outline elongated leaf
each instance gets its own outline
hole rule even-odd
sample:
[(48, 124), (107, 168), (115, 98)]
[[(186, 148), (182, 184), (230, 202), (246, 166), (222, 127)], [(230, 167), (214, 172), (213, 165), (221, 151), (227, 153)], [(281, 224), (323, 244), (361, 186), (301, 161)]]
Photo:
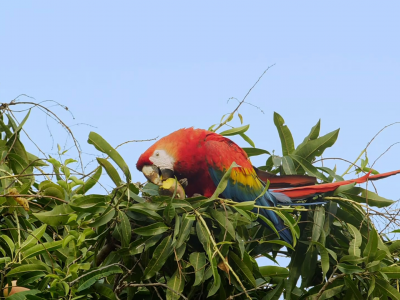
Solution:
[(360, 248), (362, 242), (362, 238), (361, 234), (356, 227), (348, 223), (347, 223), (350, 234), (353, 236), (353, 240), (350, 242), (349, 253), (351, 255), (355, 256), (360, 257), (361, 253), (359, 248)]
[(50, 270), (51, 269), (42, 264), (25, 264), (14, 268), (8, 272), (6, 276), (8, 276), (8, 277), (13, 275), (23, 273), (36, 271), (40, 271), (49, 272)]
[(243, 133), (239, 133), (240, 136), (249, 144), (251, 145), (249, 146), (255, 147), (255, 145), (253, 141), (245, 134)]
[(284, 277), (284, 278), (288, 277), (289, 273), (289, 270), (286, 268), (275, 266), (261, 266), (263, 267), (259, 267), (259, 271), (262, 276), (267, 277)]
[(194, 252), (190, 254), (189, 259), (190, 262), (194, 269), (195, 275), (195, 281), (193, 285), (194, 286), (196, 286), (200, 284), (203, 280), (205, 270), (206, 262), (206, 258), (205, 253), (201, 252)]
[(97, 158), (98, 163), (104, 168), (109, 176), (112, 180), (116, 186), (120, 186), (123, 183), (117, 171), (111, 163), (106, 159), (101, 158)]
[(128, 247), (131, 237), (131, 225), (128, 218), (124, 212), (120, 211), (119, 210), (118, 215), (120, 222), (117, 226), (118, 230), (120, 233), (122, 245), (122, 247)]
[(163, 219), (160, 215), (153, 210), (149, 208), (146, 204), (147, 203), (138, 203), (129, 207), (128, 209), (135, 212), (145, 215), (157, 221), (162, 221)]
[(96, 281), (100, 279), (108, 276), (113, 274), (122, 273), (122, 270), (117, 266), (113, 265), (105, 268), (104, 267), (98, 268), (97, 272), (93, 272), (93, 270), (89, 271), (87, 276), (85, 276), (80, 280), (80, 284), (77, 290), (79, 292), (84, 290), (88, 288), (93, 285)]
[(135, 241), (130, 244), (129, 247), (130, 251), (129, 252), (130, 255), (136, 255), (134, 254), (142, 253), (143, 251), (148, 249), (155, 245), (161, 238), (163, 234), (158, 234), (160, 235), (156, 235), (147, 237), (141, 237)]
[(331, 147), (336, 141), (339, 133), (339, 129), (336, 130), (331, 132), (323, 136), (313, 140), (308, 141), (307, 143), (302, 146), (297, 148), (295, 152), (292, 154), (294, 154), (303, 158), (309, 162), (313, 161), (315, 157), (320, 156), (322, 155), (326, 148)]
[(386, 274), (388, 278), (392, 278), (399, 279), (400, 277), (400, 267), (398, 266), (392, 266), (388, 267), (382, 267), (380, 271)]
[(284, 126), (284, 120), (278, 113), (274, 112), (274, 123), (278, 131), (281, 142), (283, 156), (286, 156), (290, 154), (295, 150), (294, 145), (294, 143), (292, 135), (289, 129), (285, 124)]
[(316, 140), (314, 139), (318, 138), (320, 131), (320, 119), (315, 126), (313, 126), (308, 136), (306, 136), (302, 143), (298, 145), (298, 149), (302, 147), (308, 142), (311, 140)]
[(295, 168), (292, 158), (289, 156), (283, 156), (282, 159), (282, 166), (284, 171), (286, 175), (293, 175), (297, 174)]
[(93, 194), (85, 196), (75, 199), (69, 204), (72, 209), (79, 212), (96, 213), (104, 211), (106, 206), (105, 202), (107, 201), (107, 197), (103, 195), (100, 195)]
[(230, 251), (229, 255), (245, 277), (248, 282), (255, 287), (256, 287), (256, 282), (254, 277), (251, 271), (247, 266), (234, 252)]
[(389, 297), (393, 300), (400, 300), (400, 293), (392, 286), (386, 281), (382, 279), (376, 278), (375, 285), (376, 283), (376, 288), (378, 288), (381, 293)]
[(356, 299), (357, 300), (363, 300), (364, 298), (362, 296), (360, 292), (353, 281), (349, 276), (345, 276), (344, 280), (345, 280), (346, 285), (351, 291), (352, 297)]
[(246, 153), (248, 156), (249, 157), (256, 156), (264, 154), (272, 155), (271, 154), (269, 151), (263, 149), (255, 148), (242, 148)]
[[(14, 255), (15, 245), (13, 241), (6, 235), (0, 235), (0, 241), (0, 245), (4, 243), (1, 240), (3, 240), (5, 244), (8, 248), (10, 252), (8, 253), (13, 257)], [(1, 251), (2, 249), (2, 247), (0, 247)]]
[(98, 227), (102, 225), (106, 224), (114, 218), (115, 214), (115, 210), (113, 207), (109, 207), (105, 212), (92, 223), (90, 224), (92, 228), (93, 227)]
[(339, 263), (337, 266), (337, 267), (341, 272), (345, 274), (362, 273), (364, 270), (361, 268), (357, 266), (347, 264), (343, 263)]
[(250, 125), (245, 125), (240, 127), (234, 128), (224, 131), (220, 133), (219, 134), (223, 136), (229, 136), (238, 135), (238, 134), (246, 132), (249, 129)]
[(89, 136), (88, 143), (94, 145), (96, 149), (104, 153), (110, 157), (121, 169), (125, 175), (126, 177), (126, 181), (129, 182), (131, 177), (130, 172), (128, 166), (118, 152), (106, 141), (98, 134), (94, 132), (90, 132)]
[(170, 228), (161, 222), (159, 222), (150, 225), (138, 228), (135, 228), (134, 231), (136, 234), (144, 236), (151, 236), (160, 234), (168, 230)]
[(29, 248), (24, 251), (23, 254), (24, 258), (27, 258), (34, 257), (47, 251), (49, 252), (53, 251), (62, 247), (63, 242), (61, 239), (60, 241), (48, 242), (36, 245)]
[(269, 243), (276, 244), (284, 246), (293, 250), (296, 250), (293, 247), (293, 246), (286, 242), (281, 240), (266, 240), (261, 243)]
[(54, 207), (53, 210), (44, 212), (37, 213), (33, 213), (33, 214), (37, 219), (46, 224), (53, 226), (66, 225), (69, 219), (70, 215), (73, 211), (69, 205), (65, 204), (61, 204)]
[(354, 188), (346, 190), (340, 193), (350, 198), (351, 199), (360, 203), (366, 203), (371, 206), (380, 207), (378, 208), (385, 207), (386, 207), (394, 203), (394, 201), (385, 198), (380, 196), (373, 192), (365, 190), (365, 189), (358, 187), (354, 187)]
[(305, 159), (300, 156), (296, 155), (292, 154), (294, 155), (290, 155), (290, 157), (303, 167), (303, 168), (307, 173), (308, 174), (324, 181), (325, 182), (329, 182), (328, 178), (326, 178), (323, 174), (319, 172), (317, 168), (315, 167), (309, 162)]
[(314, 211), (314, 221), (312, 231), (312, 241), (317, 242), (318, 242), (319, 238), (320, 238), (321, 232), (323, 229), (324, 224), (325, 220), (325, 208), (322, 206), (317, 206)]
[(102, 168), (100, 165), (96, 170), (94, 174), (90, 176), (88, 180), (81, 186), (74, 191), (76, 195), (77, 194), (84, 194), (88, 191), (97, 183), (101, 176), (102, 172)]
[(193, 215), (187, 215), (185, 214), (182, 219), (182, 224), (181, 224), (179, 233), (176, 244), (175, 243), (175, 248), (179, 248), (187, 239), (190, 233), (190, 231), (195, 220), (195, 216)]
[(230, 241), (235, 239), (235, 230), (232, 224), (228, 219), (224, 212), (215, 210), (216, 209), (211, 209), (210, 212), (212, 216), (218, 223), (222, 231), (227, 233), (226, 236), (227, 241)]
[(379, 238), (377, 233), (373, 228), (369, 233), (369, 237), (368, 242), (363, 252), (363, 257), (366, 258), (366, 262), (370, 262), (374, 260), (373, 259), (377, 251), (378, 242), (378, 238)]
[(167, 286), (168, 286), (172, 289), (168, 289), (166, 293), (166, 299), (169, 300), (176, 300), (180, 298), (180, 295), (172, 291), (175, 291), (180, 293), (182, 292), (184, 288), (185, 282), (183, 275), (178, 271), (180, 270), (176, 270), (175, 272), (167, 282)]
[(173, 250), (172, 245), (172, 239), (171, 235), (163, 239), (163, 240), (156, 248), (151, 259), (146, 268), (143, 275), (144, 280), (148, 279), (154, 276), (162, 267), (167, 259), (171, 254)]

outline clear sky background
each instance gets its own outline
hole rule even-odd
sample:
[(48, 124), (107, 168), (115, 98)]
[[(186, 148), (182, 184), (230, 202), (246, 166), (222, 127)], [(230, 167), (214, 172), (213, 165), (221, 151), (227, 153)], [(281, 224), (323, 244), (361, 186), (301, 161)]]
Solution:
[[(341, 131), (336, 145), (325, 152), (324, 157), (340, 157), (353, 161), (374, 135), (384, 126), (400, 120), (400, 17), (400, 1), (151, 1), (26, 1), (0, 1), (0, 102), (9, 102), (20, 94), (26, 94), (40, 101), (51, 99), (67, 106), (74, 116), (58, 107), (52, 107), (68, 125), (81, 124), (71, 127), (85, 152), (85, 161), (89, 163), (97, 152), (86, 142), (89, 131), (94, 130), (115, 146), (125, 141), (161, 137), (183, 127), (207, 128), (236, 107), (237, 101), (226, 102), (231, 97), (242, 99), (249, 89), (268, 66), (275, 64), (265, 75), (246, 100), (260, 109), (244, 104), (240, 110), (246, 123), (251, 125), (248, 135), (253, 139), (257, 147), (281, 153), (278, 135), (272, 120), (274, 110), (281, 114), (292, 132), (296, 144), (300, 143), (313, 125), (322, 118), (321, 134), (325, 134), (339, 127)], [(31, 136), (45, 151), (55, 153), (56, 144), (69, 148), (73, 143), (57, 124), (38, 110), (34, 110), (25, 127)], [(392, 144), (400, 141), (400, 125), (395, 125), (384, 131), (373, 143), (368, 152), (370, 161), (374, 160)], [(135, 181), (143, 181), (143, 177), (135, 168), (136, 159), (152, 144), (148, 142), (123, 145), (119, 150), (129, 165)], [(376, 163), (375, 168), (382, 172), (400, 169), (399, 145), (394, 147)], [(376, 185), (381, 195), (395, 200), (399, 199), (399, 176), (386, 179)], [(257, 165), (264, 164), (267, 157), (258, 157), (253, 161)], [(338, 163), (340, 175), (348, 166)], [(243, 140), (235, 139), (242, 146), (247, 146)], [(33, 153), (41, 156), (34, 147), (30, 146)], [(92, 162), (87, 171), (96, 166)]]

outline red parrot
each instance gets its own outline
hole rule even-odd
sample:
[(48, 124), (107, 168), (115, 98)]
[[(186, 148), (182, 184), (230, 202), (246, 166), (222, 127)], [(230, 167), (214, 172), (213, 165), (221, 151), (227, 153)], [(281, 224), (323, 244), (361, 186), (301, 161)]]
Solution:
[[(263, 192), (267, 180), (271, 181), (269, 188), (279, 188), (288, 187), (290, 188), (269, 191), (255, 201), (257, 205), (269, 207), (280, 204), (287, 205), (295, 205), (291, 200), (307, 198), (316, 194), (335, 190), (339, 186), (354, 182), (361, 183), (373, 179), (378, 179), (399, 173), (398, 171), (371, 176), (367, 175), (358, 179), (327, 184), (315, 185), (316, 178), (305, 175), (296, 175), (278, 176), (259, 170), (252, 165), (245, 151), (232, 141), (216, 133), (201, 129), (186, 128), (176, 131), (167, 136), (160, 139), (141, 155), (136, 165), (137, 169), (140, 171), (149, 166), (158, 170), (164, 180), (175, 176), (179, 179), (187, 178), (186, 194), (190, 197), (194, 194), (200, 194), (206, 197), (211, 197), (224, 174), (234, 161), (240, 167), (233, 168), (226, 188), (221, 196), (238, 202), (253, 201)], [(290, 231), (285, 226), (283, 222), (273, 211), (262, 209), (258, 212), (271, 221), (279, 232), (282, 239), (288, 243), (292, 243), (292, 237)], [(301, 205), (310, 205), (321, 204), (321, 201), (316, 203), (301, 203)]]

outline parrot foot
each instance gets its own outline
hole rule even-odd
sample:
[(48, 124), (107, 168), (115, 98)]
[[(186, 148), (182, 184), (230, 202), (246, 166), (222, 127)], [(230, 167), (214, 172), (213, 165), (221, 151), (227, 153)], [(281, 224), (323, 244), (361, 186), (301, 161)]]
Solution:
[(191, 196), (194, 197), (201, 197), (204, 196), (198, 193), (195, 193)]

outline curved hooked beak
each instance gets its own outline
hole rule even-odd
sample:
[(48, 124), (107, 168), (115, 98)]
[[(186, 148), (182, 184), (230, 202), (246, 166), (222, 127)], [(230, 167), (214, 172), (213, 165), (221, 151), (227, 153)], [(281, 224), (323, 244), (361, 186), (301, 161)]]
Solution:
[(154, 165), (146, 165), (142, 168), (142, 172), (147, 179), (154, 184), (158, 185), (162, 185), (162, 182), (170, 178), (174, 178), (174, 171), (169, 169), (160, 169)]

